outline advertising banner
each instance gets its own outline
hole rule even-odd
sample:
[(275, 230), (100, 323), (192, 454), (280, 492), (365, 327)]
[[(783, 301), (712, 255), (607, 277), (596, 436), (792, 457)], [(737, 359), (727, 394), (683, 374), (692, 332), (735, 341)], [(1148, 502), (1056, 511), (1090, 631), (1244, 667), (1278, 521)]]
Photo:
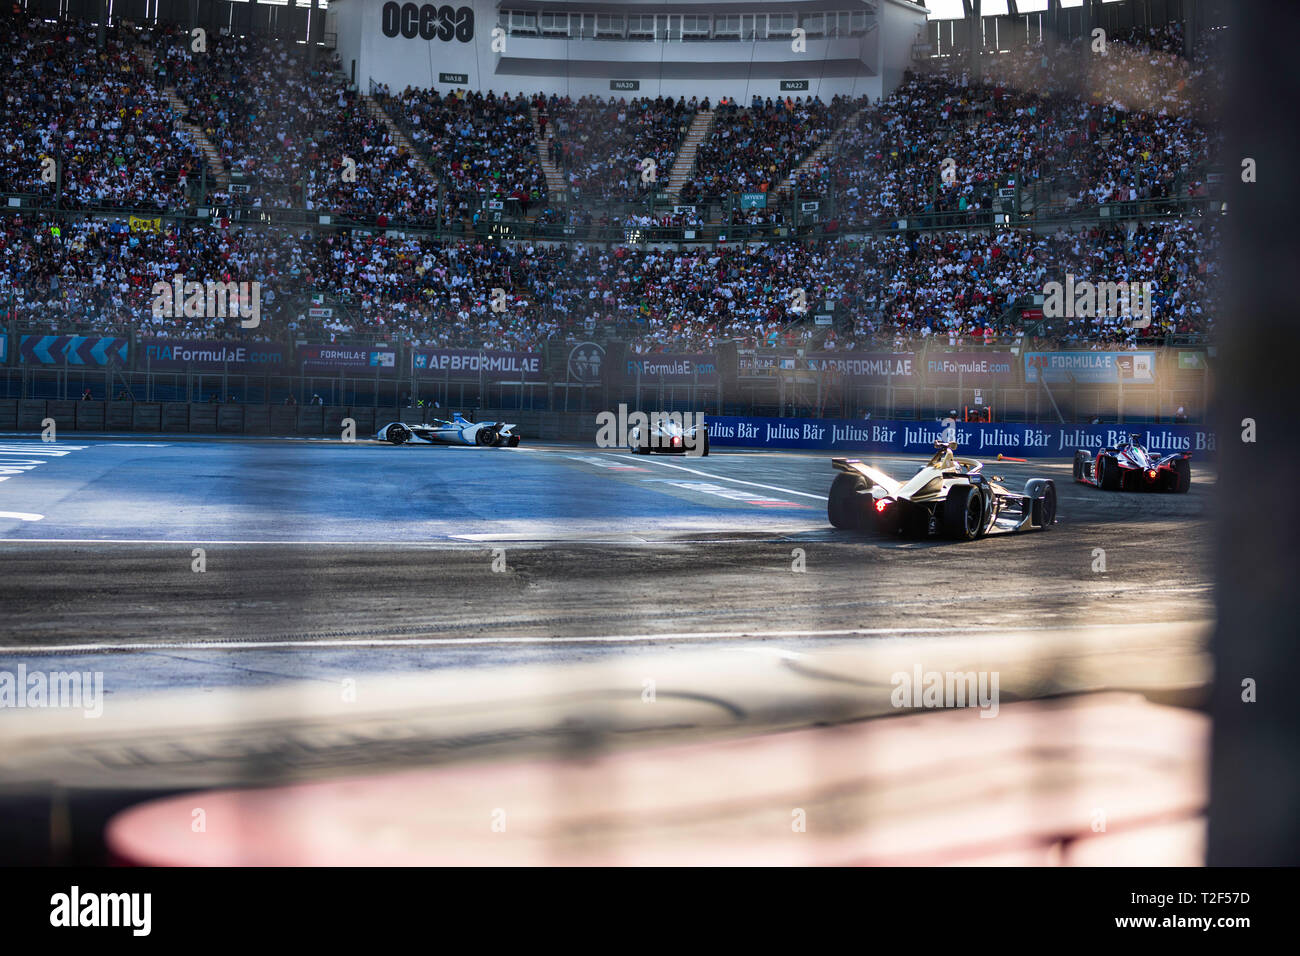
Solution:
[(1026, 383), (1035, 383), (1041, 380), (1051, 383), (1114, 384), (1122, 381), (1137, 384), (1152, 384), (1155, 380), (1156, 353), (1152, 351), (1105, 352), (1101, 351), (1067, 351), (1063, 352), (1028, 352), (1024, 354)]
[(289, 366), (285, 347), (275, 343), (234, 340), (219, 340), (156, 338), (146, 338), (139, 341), (138, 369), (157, 371), (228, 371), (241, 374), (283, 371)]
[(112, 360), (124, 366), (128, 360), (129, 340), (125, 337), (62, 335), (22, 335), (19, 344), (20, 362), (24, 364), (71, 366), (105, 366)]
[(1011, 352), (948, 352), (926, 354), (923, 373), (927, 385), (949, 385), (978, 386), (1009, 385), (1018, 383), (1018, 362)]
[[(943, 425), (937, 421), (796, 419), (737, 416), (707, 416), (710, 444), (718, 446), (918, 455), (932, 454), (934, 442), (942, 439)], [(1140, 434), (1146, 447), (1159, 452), (1185, 451), (1209, 455), (1215, 452), (1215, 434), (1203, 425), (1060, 425), (958, 422), (955, 429), (959, 453), (978, 458), (996, 458), (997, 453), (1026, 458), (1070, 458), (1078, 448), (1093, 451), (1112, 446), (1132, 433)]]
[(626, 357), (626, 381), (631, 384), (639, 380), (643, 384), (694, 384), (712, 386), (718, 383), (717, 359), (715, 355), (709, 354), (629, 353)]
[(417, 349), (411, 354), (415, 372), (423, 376), (441, 378), (452, 381), (479, 381), (481, 376), (492, 382), (543, 382), (542, 355), (534, 353), (456, 349)]
[(303, 372), (373, 371), (377, 368), (382, 374), (396, 371), (396, 350), (392, 348), (356, 348), (319, 345), (306, 345), (298, 347), (298, 356)]
[(913, 378), (917, 373), (914, 353), (847, 352), (832, 352), (809, 353), (806, 358), (808, 367), (815, 371), (833, 371), (852, 381), (882, 383), (892, 378), (898, 384), (914, 384)]
[(6, 363), (8, 358), (8, 335), (4, 333), (0, 333), (0, 364)]

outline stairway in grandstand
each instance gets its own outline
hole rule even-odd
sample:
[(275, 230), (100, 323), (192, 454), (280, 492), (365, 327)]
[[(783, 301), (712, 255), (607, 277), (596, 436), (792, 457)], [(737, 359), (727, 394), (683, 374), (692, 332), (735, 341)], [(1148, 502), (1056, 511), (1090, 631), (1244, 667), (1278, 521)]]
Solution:
[(715, 113), (711, 110), (699, 110), (694, 117), (675, 160), (669, 177), (668, 190), (669, 195), (674, 201), (679, 197), (683, 187), (694, 173), (697, 149), (711, 131), (715, 118)]
[(547, 183), (548, 194), (553, 199), (558, 198), (567, 191), (567, 185), (564, 177), (558, 169), (551, 157), (550, 150), (550, 141), (543, 136), (536, 106), (530, 106), (530, 114), (534, 135), (534, 142), (542, 169)]
[(829, 136), (812, 151), (795, 169), (791, 171), (773, 191), (773, 198), (778, 200), (786, 197), (793, 188), (796, 181), (801, 174), (811, 173), (834, 148), (845, 134), (858, 126), (866, 110), (862, 108), (852, 114)]
[[(187, 134), (204, 155), (208, 176), (217, 183), (220, 190), (227, 191), (231, 184), (230, 174), (225, 168), (219, 151), (199, 126), (186, 122), (184, 117), (190, 112), (176, 92), (174, 86), (165, 86), (162, 91), (173, 113), (175, 127)], [(135, 47), (146, 72), (153, 76), (154, 68), (154, 52), (146, 45), (136, 40)]]
[(428, 181), (436, 183), (437, 179), (425, 158), (416, 148), (405, 133), (372, 96), (366, 93), (359, 93), (360, 98), (371, 117), (381, 123), (389, 133), (395, 145), (406, 154), (414, 158), (418, 168)]

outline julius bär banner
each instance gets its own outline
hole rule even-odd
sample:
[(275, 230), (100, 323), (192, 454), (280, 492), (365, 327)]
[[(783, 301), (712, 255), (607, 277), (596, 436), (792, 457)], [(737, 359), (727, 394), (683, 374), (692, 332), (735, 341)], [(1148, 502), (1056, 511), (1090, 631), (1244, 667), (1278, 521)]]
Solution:
[[(887, 454), (932, 455), (934, 442), (943, 439), (943, 423), (918, 421), (765, 418), (742, 416), (707, 416), (710, 443), (719, 446), (837, 451)], [(1203, 425), (1058, 425), (958, 422), (955, 427), (959, 453), (977, 457), (995, 457), (1000, 453), (1017, 457), (1070, 458), (1078, 448), (1093, 451), (1112, 446), (1136, 432), (1149, 449), (1160, 452), (1184, 451), (1211, 456), (1215, 451), (1215, 434)]]
[(298, 348), (299, 361), (304, 372), (364, 371), (386, 373), (396, 371), (396, 350), (388, 347), (376, 348), (355, 348), (321, 345), (305, 345)]
[(250, 373), (283, 372), (288, 366), (285, 346), (273, 343), (245, 341), (235, 339), (223, 340), (176, 339), (170, 338), (145, 338), (138, 343), (137, 367), (141, 370), (164, 371), (226, 371), (244, 374)]
[(686, 384), (715, 385), (718, 380), (716, 356), (710, 354), (630, 353), (626, 356), (626, 381), (659, 384)]
[(414, 371), (419, 375), (455, 381), (477, 382), (481, 378), (494, 382), (543, 382), (542, 355), (534, 353), (456, 349), (417, 349), (411, 354)]

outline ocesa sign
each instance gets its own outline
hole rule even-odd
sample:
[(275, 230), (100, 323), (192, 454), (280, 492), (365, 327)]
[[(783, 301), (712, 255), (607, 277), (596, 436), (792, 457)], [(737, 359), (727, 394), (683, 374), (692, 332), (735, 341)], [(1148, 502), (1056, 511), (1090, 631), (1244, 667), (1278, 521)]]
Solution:
[(400, 36), (410, 39), (418, 37), (427, 41), (437, 39), (449, 42), (453, 37), (462, 42), (469, 42), (473, 39), (474, 15), (472, 8), (463, 6), (456, 9), (449, 5), (435, 6), (431, 4), (399, 3), (390, 1), (382, 7), (382, 32), (391, 39)]

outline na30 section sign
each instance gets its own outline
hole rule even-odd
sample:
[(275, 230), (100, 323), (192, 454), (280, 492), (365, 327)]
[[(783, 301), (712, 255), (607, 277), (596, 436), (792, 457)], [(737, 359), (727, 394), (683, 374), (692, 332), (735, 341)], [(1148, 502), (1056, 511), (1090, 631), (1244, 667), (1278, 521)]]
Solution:
[[(766, 418), (731, 416), (710, 416), (706, 418), (711, 445), (736, 447), (852, 451), (875, 453), (931, 454), (934, 441), (944, 440), (944, 427), (940, 422)], [(1068, 458), (1078, 449), (1096, 450), (1112, 446), (1132, 433), (1139, 433), (1149, 449), (1162, 452), (1185, 451), (1207, 455), (1215, 454), (1215, 434), (1203, 427), (1187, 425), (1049, 425), (957, 423), (955, 435), (960, 452), (975, 457), (1005, 454), (1019, 457)]]

